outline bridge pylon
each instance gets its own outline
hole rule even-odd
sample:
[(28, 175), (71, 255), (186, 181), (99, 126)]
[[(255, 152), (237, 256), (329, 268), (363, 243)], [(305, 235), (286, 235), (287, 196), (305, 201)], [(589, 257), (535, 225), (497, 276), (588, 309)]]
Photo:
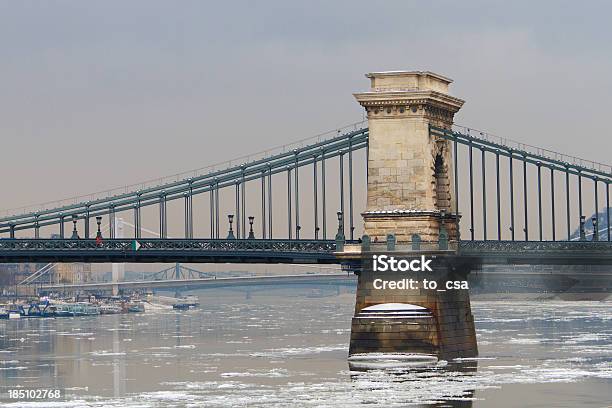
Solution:
[[(363, 214), (365, 234), (361, 245), (347, 244), (338, 256), (354, 263), (359, 256), (361, 265), (356, 296), (355, 314), (352, 321), (349, 354), (353, 360), (365, 353), (384, 353), (433, 354), (439, 358), (470, 357), (477, 355), (477, 349), (474, 322), (470, 306), (469, 289), (446, 290), (446, 281), (464, 281), (472, 266), (463, 264), (456, 251), (458, 218), (454, 190), (454, 156), (452, 142), (430, 135), (430, 126), (448, 129), (452, 127), (454, 115), (465, 102), (448, 94), (448, 87), (452, 80), (430, 72), (391, 71), (366, 74), (371, 81), (371, 90), (353, 95), (367, 111), (369, 126), (367, 193), (367, 207)], [(432, 271), (380, 271), (373, 267), (374, 257), (383, 254), (401, 259), (430, 259)], [(424, 280), (436, 282), (436, 286), (425, 287)], [(414, 281), (416, 287), (408, 286), (407, 279)]]
[(454, 114), (462, 107), (464, 100), (448, 95), (448, 88), (452, 80), (431, 72), (411, 71), (372, 72), (366, 75), (371, 81), (371, 90), (353, 94), (357, 100), (366, 110), (369, 124), (367, 193), (367, 206), (363, 216), (366, 234), (374, 240), (384, 240), (388, 234), (394, 234), (398, 243), (411, 241), (412, 234), (418, 234), (423, 241), (438, 241), (441, 223), (445, 225), (450, 240), (457, 240), (454, 190), (452, 181), (454, 176), (452, 146), (450, 141), (430, 137), (429, 125), (447, 129), (452, 127)]

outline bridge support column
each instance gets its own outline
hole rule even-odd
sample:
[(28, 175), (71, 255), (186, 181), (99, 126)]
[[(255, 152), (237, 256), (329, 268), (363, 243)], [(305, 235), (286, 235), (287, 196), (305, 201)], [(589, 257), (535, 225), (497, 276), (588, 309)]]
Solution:
[[(355, 94), (357, 101), (366, 109), (369, 126), (367, 193), (367, 207), (363, 215), (366, 238), (361, 252), (363, 268), (359, 275), (349, 353), (353, 359), (364, 353), (380, 353), (433, 354), (442, 359), (477, 356), (475, 329), (470, 307), (469, 290), (457, 288), (447, 289), (446, 282), (465, 281), (469, 267), (459, 267), (459, 259), (452, 250), (448, 250), (448, 241), (459, 240), (454, 180), (453, 147), (450, 142), (430, 136), (430, 125), (450, 130), (454, 115), (465, 102), (448, 94), (448, 88), (452, 80), (430, 72), (391, 71), (367, 74), (372, 83), (369, 91)], [(388, 241), (384, 252), (389, 251), (397, 258), (415, 259), (424, 256), (430, 257), (433, 271), (419, 272), (383, 272), (373, 270), (372, 257), (377, 242)], [(425, 287), (424, 280), (436, 282), (436, 287)], [(405, 247), (412, 243), (412, 250), (400, 249)]]
[[(385, 353), (430, 354), (435, 355), (440, 359), (450, 359), (460, 357), (473, 357), (478, 354), (474, 323), (470, 305), (469, 289), (446, 289), (446, 282), (465, 282), (469, 267), (459, 266), (456, 258), (439, 255), (432, 263), (433, 272), (374, 272), (367, 268), (359, 273), (356, 297), (355, 315), (352, 320), (349, 355), (365, 353)], [(387, 283), (385, 288), (379, 288), (385, 282), (400, 282), (410, 279), (421, 287), (424, 279), (437, 282), (437, 289), (414, 288), (391, 289)]]
[[(371, 90), (353, 95), (366, 110), (369, 124), (367, 195), (367, 207), (363, 215), (366, 233), (373, 241), (384, 240), (387, 234), (395, 234), (398, 243), (410, 242), (412, 234), (419, 234), (424, 241), (437, 241), (441, 223), (445, 224), (450, 240), (457, 240), (453, 169), (452, 147), (450, 142), (430, 136), (429, 125), (451, 129), (454, 115), (465, 102), (448, 94), (448, 87), (452, 80), (430, 72), (393, 71), (366, 74), (371, 81)], [(448, 215), (442, 219), (440, 215), (442, 209)]]

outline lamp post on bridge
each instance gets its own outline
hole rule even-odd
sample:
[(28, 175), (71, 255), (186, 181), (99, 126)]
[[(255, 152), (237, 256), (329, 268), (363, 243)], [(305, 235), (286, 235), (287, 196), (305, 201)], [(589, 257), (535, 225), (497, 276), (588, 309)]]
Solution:
[(250, 230), (249, 232), (248, 239), (255, 239), (254, 230), (253, 231), (254, 216), (249, 216), (248, 218), (250, 226)]
[(345, 239), (343, 223), (343, 213), (342, 211), (338, 211), (337, 213), (338, 227), (337, 233), (335, 239), (344, 241)]
[(580, 241), (584, 241), (586, 240), (585, 221), (585, 216), (581, 215), (580, 217), (579, 224)]
[(74, 240), (78, 240), (79, 238), (77, 227), (78, 216), (75, 213), (73, 216), (72, 214), (73, 229), (71, 239)]
[(229, 225), (229, 229), (227, 239), (235, 239), (235, 238), (232, 225), (233, 223), (234, 216), (233, 214), (229, 214), (228, 217)]
[(344, 249), (345, 238), (344, 231), (343, 212), (338, 210), (337, 214), (338, 224), (338, 228), (337, 233), (335, 237), (336, 245), (336, 251), (341, 253)]
[(96, 243), (101, 244), (102, 240), (101, 225), (102, 217), (100, 216), (96, 216), (97, 229), (96, 238)]

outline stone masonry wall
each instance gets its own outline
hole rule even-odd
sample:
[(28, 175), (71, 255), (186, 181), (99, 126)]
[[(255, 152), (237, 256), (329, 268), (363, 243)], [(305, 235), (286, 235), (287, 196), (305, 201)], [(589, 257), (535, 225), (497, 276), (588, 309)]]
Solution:
[(368, 306), (384, 303), (406, 303), (425, 307), (432, 312), (434, 318), (413, 320), (407, 319), (372, 319), (354, 318), (352, 324), (350, 354), (370, 352), (387, 352), (422, 353), (436, 354), (439, 358), (472, 357), (478, 354), (473, 315), (471, 311), (469, 290), (448, 290), (443, 292), (425, 289), (374, 289), (373, 280), (377, 278), (392, 280), (411, 278), (420, 281), (424, 278), (437, 281), (440, 288), (449, 280), (466, 279), (460, 274), (456, 274), (445, 266), (435, 265), (433, 273), (378, 272), (362, 271), (359, 276), (356, 298), (355, 315)]

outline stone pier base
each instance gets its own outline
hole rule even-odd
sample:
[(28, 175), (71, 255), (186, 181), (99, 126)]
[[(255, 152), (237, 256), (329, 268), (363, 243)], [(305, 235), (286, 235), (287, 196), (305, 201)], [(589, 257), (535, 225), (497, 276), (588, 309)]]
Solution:
[[(359, 274), (356, 300), (355, 315), (352, 320), (349, 355), (364, 353), (408, 353), (431, 354), (446, 360), (459, 357), (473, 357), (478, 354), (473, 316), (471, 312), (469, 290), (461, 289), (446, 290), (446, 281), (465, 281), (469, 267), (457, 267), (453, 262), (456, 257), (436, 256), (432, 265), (433, 272), (374, 272), (365, 267)], [(404, 279), (412, 279), (418, 282), (419, 289), (374, 289), (374, 279), (381, 279), (387, 281), (400, 281)], [(439, 290), (421, 289), (423, 279), (436, 281)]]

